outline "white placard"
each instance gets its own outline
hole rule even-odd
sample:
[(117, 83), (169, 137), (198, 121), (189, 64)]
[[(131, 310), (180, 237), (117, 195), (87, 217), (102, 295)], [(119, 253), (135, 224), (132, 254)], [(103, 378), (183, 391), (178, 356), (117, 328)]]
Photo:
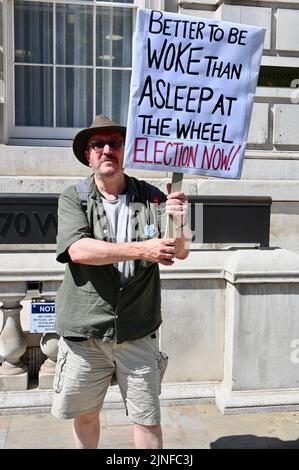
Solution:
[(171, 172), (177, 172), (228, 178), (240, 178), (263, 47), (265, 29), (251, 26), (151, 10), (139, 9), (136, 26), (134, 54), (127, 133), (125, 152), (124, 167)]
[(55, 332), (55, 302), (32, 302), (31, 306), (30, 325), (30, 332), (35, 333), (44, 333)]

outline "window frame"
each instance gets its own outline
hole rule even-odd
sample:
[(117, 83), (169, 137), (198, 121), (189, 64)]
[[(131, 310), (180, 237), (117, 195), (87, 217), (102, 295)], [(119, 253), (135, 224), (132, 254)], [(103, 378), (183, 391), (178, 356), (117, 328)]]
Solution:
[[(55, 146), (68, 146), (73, 137), (81, 128), (65, 127), (15, 126), (15, 78), (14, 37), (14, 0), (7, 0), (3, 5), (3, 45), (4, 55), (3, 59), (5, 91), (4, 101), (5, 103), (3, 121), (3, 143), (14, 145)], [(133, 12), (133, 35), (135, 30), (136, 16), (138, 8), (147, 8), (164, 10), (164, 0), (134, 0), (134, 3), (128, 3), (112, 2), (97, 0), (28, 0), (33, 3), (44, 3), (92, 6), (95, 14), (96, 7), (123, 8), (131, 8)], [(94, 64), (91, 66), (80, 66), (84, 68), (89, 68), (93, 70), (94, 84), (97, 69), (112, 70), (131, 71), (133, 67), (120, 67), (98, 66)], [(93, 98), (94, 108), (95, 110), (96, 89), (94, 88)], [(56, 105), (55, 93), (52, 100), (54, 109)], [(73, 68), (73, 65), (61, 65), (65, 67)], [(53, 80), (53, 90), (55, 90), (55, 77)], [(55, 61), (51, 67), (56, 67)], [(96, 14), (92, 16), (96, 21)], [(132, 36), (132, 50), (134, 45)], [(95, 36), (95, 27), (93, 33)]]

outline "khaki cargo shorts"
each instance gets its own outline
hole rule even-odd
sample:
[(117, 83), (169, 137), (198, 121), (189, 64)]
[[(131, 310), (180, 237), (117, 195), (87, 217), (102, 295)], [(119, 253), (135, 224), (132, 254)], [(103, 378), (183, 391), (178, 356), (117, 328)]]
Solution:
[(140, 339), (119, 344), (113, 343), (105, 343), (98, 339), (89, 339), (81, 342), (71, 341), (61, 337), (59, 341), (59, 347), (54, 380), (54, 396), (52, 408), (52, 413), (56, 418), (67, 419), (101, 410), (105, 396), (112, 379), (117, 381), (126, 409), (127, 414), (133, 422), (145, 425), (154, 425), (160, 423), (160, 412), (159, 395), (161, 391), (161, 381), (167, 365), (167, 356), (159, 351), (158, 338), (158, 332)]

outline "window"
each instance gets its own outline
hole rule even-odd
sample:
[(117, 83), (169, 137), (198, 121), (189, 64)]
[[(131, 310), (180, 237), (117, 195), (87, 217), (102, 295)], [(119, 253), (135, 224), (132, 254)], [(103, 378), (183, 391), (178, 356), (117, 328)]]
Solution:
[(258, 82), (258, 86), (265, 87), (271, 87), (282, 88), (280, 87), (288, 88), (292, 86), (292, 82), (296, 81), (299, 76), (299, 68), (295, 67), (261, 66), (260, 71)]
[(96, 114), (105, 114), (121, 124), (126, 124), (132, 61), (132, 38), (137, 5), (145, 6), (141, 0), (112, 0), (108, 1), (86, 0), (14, 0), (9, 3), (7, 15), (11, 20), (12, 30), (7, 32), (8, 76), (7, 84), (8, 88), (9, 108), (7, 119), (10, 142), (17, 143), (18, 139), (29, 139), (35, 143), (39, 139), (48, 141), (52, 139), (63, 141), (73, 138), (74, 132), (83, 127), (88, 127)]

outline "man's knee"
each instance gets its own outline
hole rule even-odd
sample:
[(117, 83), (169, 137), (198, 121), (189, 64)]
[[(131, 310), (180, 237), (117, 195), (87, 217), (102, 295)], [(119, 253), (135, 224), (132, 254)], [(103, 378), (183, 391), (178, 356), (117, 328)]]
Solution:
[(99, 420), (99, 411), (97, 411), (95, 412), (90, 413), (83, 415), (78, 416), (74, 419), (76, 423), (76, 424), (83, 425), (88, 425)]
[(134, 423), (134, 435), (135, 447), (138, 448), (148, 449), (152, 448), (159, 449), (163, 448), (163, 441), (161, 425), (159, 424), (151, 425), (147, 425)]
[(159, 433), (161, 430), (161, 424), (148, 425), (146, 424), (134, 423), (135, 428), (136, 430), (140, 430), (142, 432), (149, 432), (153, 434)]
[(135, 423), (135, 425), (150, 429), (152, 429), (152, 430), (160, 428), (160, 424), (149, 425), (145, 424)]

